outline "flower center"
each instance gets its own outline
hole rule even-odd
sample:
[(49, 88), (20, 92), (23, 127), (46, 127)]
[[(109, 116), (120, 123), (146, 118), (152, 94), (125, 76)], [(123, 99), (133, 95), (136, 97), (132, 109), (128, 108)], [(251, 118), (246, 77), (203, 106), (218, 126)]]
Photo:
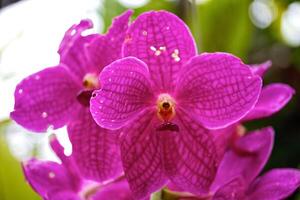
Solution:
[(158, 96), (157, 103), (157, 114), (158, 118), (162, 120), (164, 122), (169, 122), (175, 115), (175, 101), (169, 94), (163, 93)]
[(100, 83), (99, 83), (97, 74), (91, 73), (87, 73), (84, 77), (82, 82), (84, 89), (81, 90), (77, 95), (77, 99), (79, 103), (86, 107), (88, 107), (90, 102), (90, 99), (94, 90), (100, 88)]
[(99, 88), (100, 84), (99, 83), (97, 74), (92, 73), (88, 73), (84, 76), (83, 81), (83, 85), (85, 89), (95, 89)]

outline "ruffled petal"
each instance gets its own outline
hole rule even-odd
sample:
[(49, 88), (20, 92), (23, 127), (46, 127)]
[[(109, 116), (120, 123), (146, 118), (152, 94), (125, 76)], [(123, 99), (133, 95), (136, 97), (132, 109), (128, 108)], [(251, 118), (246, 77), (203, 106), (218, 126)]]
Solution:
[(215, 193), (212, 199), (213, 200), (244, 200), (245, 198), (245, 193), (246, 187), (244, 182), (242, 178), (238, 177), (239, 178), (235, 178), (224, 185)]
[(251, 65), (251, 68), (250, 68), (253, 74), (258, 75), (262, 77), (264, 76), (264, 75), (269, 69), (272, 66), (272, 62), (269, 60), (265, 62), (264, 63)]
[(10, 113), (11, 118), (24, 127), (30, 130), (38, 132), (45, 132), (50, 125), (55, 129), (64, 126), (71, 118), (73, 111), (77, 109), (76, 95), (79, 90), (79, 86), (74, 82), (67, 69), (61, 66), (48, 68), (31, 75), (20, 82), (17, 86), (15, 92), (15, 102), (14, 111)]
[(90, 62), (89, 65), (96, 67), (99, 72), (101, 71), (103, 67), (109, 64), (117, 59), (121, 58), (121, 51), (122, 45), (125, 39), (127, 28), (128, 30), (128, 24), (131, 14), (132, 16), (132, 11), (128, 10), (121, 15), (115, 18), (107, 34), (103, 35), (100, 36), (93, 40), (87, 47), (87, 53)]
[(163, 158), (165, 171), (170, 180), (185, 191), (197, 194), (205, 194), (207, 193), (212, 182), (214, 180), (217, 169), (218, 162), (217, 158), (215, 145), (213, 141), (213, 137), (206, 128), (205, 129), (199, 125), (187, 114), (182, 111), (177, 113), (177, 120), (173, 121), (179, 127), (179, 132), (175, 132), (167, 131), (159, 133), (163, 146)]
[(196, 48), (194, 40), (187, 26), (175, 15), (165, 11), (152, 11), (141, 14), (129, 28), (127, 38), (124, 44), (124, 56), (134, 56), (145, 62), (149, 67), (151, 75), (151, 79), (157, 91), (162, 92), (170, 91), (174, 90), (177, 75), (182, 65), (192, 57), (196, 55)]
[(270, 155), (273, 146), (274, 134), (273, 129), (269, 127), (248, 134), (240, 139), (236, 143), (236, 149), (228, 151), (225, 155), (218, 169), (217, 175), (212, 186), (212, 190), (214, 191), (228, 181), (235, 177), (240, 176), (245, 180), (245, 184), (249, 184), (260, 172), (266, 163)]
[(82, 36), (82, 32), (93, 27), (93, 24), (91, 20), (83, 20), (78, 24), (74, 25), (67, 30), (61, 43), (58, 52), (60, 55), (60, 62), (66, 65), (75, 76), (79, 82), (82, 82), (84, 75), (89, 72), (92, 73), (98, 73), (96, 66), (88, 65), (87, 55), (86, 50), (86, 46), (95, 38), (100, 37), (100, 34), (93, 34), (86, 36)]
[(102, 182), (109, 179), (114, 178), (121, 174), (122, 170), (122, 165), (121, 161), (119, 148), (118, 143), (118, 134), (107, 130), (100, 127), (96, 124), (91, 115), (88, 108), (83, 108), (77, 113), (77, 117), (68, 125), (68, 131), (70, 140), (72, 144), (73, 150), (72, 156), (76, 163), (82, 175), (86, 178), (91, 179)]
[(120, 182), (114, 183), (107, 186), (105, 186), (96, 193), (92, 198), (94, 200), (133, 200), (134, 198), (130, 189), (127, 181), (122, 181)]
[(300, 170), (294, 169), (275, 169), (268, 172), (264, 175), (255, 180), (250, 187), (247, 193), (248, 193), (249, 199), (270, 200), (275, 200), (284, 199), (291, 195), (295, 190), (299, 189), (300, 185)]
[(244, 121), (256, 119), (270, 116), (275, 113), (282, 109), (291, 99), (293, 95), (296, 91), (288, 85), (286, 84), (278, 83), (274, 83), (269, 85), (268, 85), (262, 89), (262, 91), (258, 101), (254, 108), (243, 120)]
[(102, 87), (100, 90), (94, 92), (90, 102), (91, 107), (90, 108), (92, 114), (95, 120), (101, 127), (111, 129), (118, 129), (130, 122), (136, 115), (146, 107), (150, 105), (153, 95), (149, 79), (149, 74), (147, 66), (141, 61), (132, 57), (127, 57), (114, 62), (108, 66), (104, 68), (100, 76), (100, 80)]
[(166, 178), (163, 171), (163, 166), (161, 155), (161, 142), (159, 136), (156, 132), (157, 121), (153, 110), (146, 109), (138, 115), (137, 114), (136, 119), (122, 130), (121, 137), (121, 153), (123, 165), (126, 177), (134, 196), (138, 199), (141, 199), (148, 196), (162, 187), (166, 182)]
[(195, 116), (204, 127), (211, 129), (223, 128), (232, 124), (238, 121), (248, 113), (253, 108), (257, 101), (260, 93), (262, 82), (260, 77), (252, 74), (248, 66), (242, 63), (242, 61), (233, 55), (225, 53), (204, 53), (199, 56), (194, 57), (181, 71), (177, 85), (176, 93), (178, 104), (184, 109)]

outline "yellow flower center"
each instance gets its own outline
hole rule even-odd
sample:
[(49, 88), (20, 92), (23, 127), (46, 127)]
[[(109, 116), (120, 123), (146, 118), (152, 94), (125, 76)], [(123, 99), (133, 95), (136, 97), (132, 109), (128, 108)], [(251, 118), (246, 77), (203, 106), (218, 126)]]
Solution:
[(174, 118), (175, 114), (175, 101), (169, 94), (163, 93), (158, 96), (157, 105), (157, 114), (158, 118), (165, 122), (167, 122)]
[(97, 74), (91, 73), (89, 73), (85, 75), (83, 79), (83, 85), (85, 89), (95, 89), (99, 88), (100, 84), (99, 83)]

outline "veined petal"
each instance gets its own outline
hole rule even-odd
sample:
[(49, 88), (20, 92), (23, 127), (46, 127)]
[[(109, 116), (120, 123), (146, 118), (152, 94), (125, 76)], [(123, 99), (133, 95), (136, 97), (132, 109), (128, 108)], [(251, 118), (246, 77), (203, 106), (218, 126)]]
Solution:
[(300, 185), (300, 170), (296, 169), (275, 169), (268, 172), (264, 175), (263, 176), (256, 179), (251, 185), (247, 193), (249, 197), (249, 199), (270, 200), (284, 199), (291, 195), (295, 190), (299, 189)]
[(86, 36), (82, 36), (82, 32), (93, 27), (92, 21), (88, 20), (83, 20), (78, 24), (74, 25), (67, 30), (61, 43), (58, 52), (60, 55), (60, 62), (66, 65), (75, 76), (79, 82), (82, 82), (84, 75), (89, 72), (92, 73), (98, 73), (96, 66), (88, 65), (86, 50), (86, 45), (90, 43), (94, 38), (100, 37), (99, 33)]
[(72, 115), (73, 111), (77, 109), (76, 95), (79, 90), (79, 86), (74, 82), (67, 69), (61, 66), (58, 66), (45, 69), (29, 76), (21, 81), (17, 86), (15, 92), (15, 102), (14, 111), (10, 113), (11, 118), (24, 127), (30, 130), (38, 132), (45, 132), (48, 128), (50, 126), (56, 129), (61, 127), (69, 121)]
[(199, 125), (186, 113), (177, 111), (177, 118), (174, 122), (179, 128), (179, 132), (172, 132), (168, 131), (159, 133), (163, 147), (163, 154), (164, 168), (167, 175), (173, 183), (184, 190), (196, 194), (206, 194), (208, 191), (213, 180), (214, 180), (217, 169), (218, 162), (218, 158), (214, 142), (213, 141), (213, 137), (208, 130)]
[(136, 117), (131, 123), (122, 130), (121, 137), (121, 153), (123, 165), (126, 177), (133, 194), (137, 199), (141, 199), (148, 196), (159, 189), (165, 184), (167, 180), (164, 174), (161, 153), (162, 155), (161, 146), (161, 142), (159, 136), (156, 132), (156, 126), (159, 124), (156, 120), (155, 114), (153, 110), (146, 109), (138, 115)]
[(79, 195), (71, 191), (63, 191), (55, 193), (50, 193), (45, 200), (82, 200), (79, 196)]
[(194, 57), (182, 70), (177, 83), (176, 98), (181, 107), (195, 116), (204, 127), (211, 129), (223, 128), (236, 122), (242, 118), (253, 108), (257, 101), (260, 93), (262, 82), (260, 77), (252, 74), (248, 66), (242, 63), (242, 61), (233, 55), (225, 53), (204, 53), (199, 56)]
[(245, 198), (246, 185), (241, 177), (236, 177), (238, 178), (235, 178), (224, 185), (219, 189), (217, 190), (212, 199), (213, 200), (244, 200)]
[(72, 144), (73, 150), (72, 156), (76, 163), (82, 175), (86, 178), (95, 180), (101, 182), (115, 177), (121, 174), (122, 170), (122, 166), (119, 148), (118, 143), (118, 134), (115, 132), (109, 131), (98, 126), (93, 119), (90, 113), (88, 108), (83, 108), (77, 113), (77, 117), (73, 119), (68, 126), (68, 131), (70, 140)]
[(87, 47), (87, 54), (89, 58), (90, 63), (88, 63), (92, 66), (95, 66), (99, 72), (101, 71), (103, 67), (109, 64), (117, 59), (121, 58), (121, 53), (122, 45), (125, 39), (126, 32), (128, 28), (128, 24), (130, 17), (133, 13), (130, 9), (121, 15), (115, 18), (107, 34), (103, 35), (100, 36), (93, 40)]
[(102, 127), (114, 130), (120, 128), (130, 122), (138, 113), (151, 104), (153, 99), (153, 95), (149, 79), (149, 74), (147, 66), (141, 61), (132, 57), (128, 57), (116, 61), (104, 68), (104, 69), (100, 75), (100, 80), (102, 87), (99, 91), (95, 91), (91, 99), (90, 108), (92, 114), (96, 122)]
[(159, 92), (174, 91), (176, 78), (179, 71), (183, 64), (189, 60), (192, 57), (196, 55), (196, 48), (194, 40), (187, 26), (175, 15), (165, 11), (151, 11), (142, 14), (135, 20), (129, 28), (127, 38), (124, 44), (124, 56), (134, 56), (142, 60), (148, 65), (151, 76), (151, 79), (155, 88)]
[(251, 67), (250, 68), (253, 74), (258, 75), (262, 77), (264, 76), (264, 75), (269, 69), (272, 66), (272, 62), (269, 60), (265, 62), (264, 63), (251, 65)]
[(295, 92), (295, 90), (288, 85), (286, 84), (278, 83), (275, 83), (268, 85), (262, 89), (262, 91), (258, 101), (254, 108), (251, 112), (247, 114), (245, 118), (243, 118), (243, 121), (246, 121), (260, 118), (267, 117), (277, 112), (283, 108), (290, 100)]
[(273, 146), (274, 134), (273, 129), (269, 127), (256, 131), (249, 133), (245, 136), (239, 139), (236, 144), (236, 147), (242, 151), (238, 152), (233, 150), (228, 151), (225, 155), (218, 169), (217, 175), (212, 186), (213, 192), (225, 183), (233, 178), (241, 175), (247, 185), (258, 175), (266, 163), (270, 155)]

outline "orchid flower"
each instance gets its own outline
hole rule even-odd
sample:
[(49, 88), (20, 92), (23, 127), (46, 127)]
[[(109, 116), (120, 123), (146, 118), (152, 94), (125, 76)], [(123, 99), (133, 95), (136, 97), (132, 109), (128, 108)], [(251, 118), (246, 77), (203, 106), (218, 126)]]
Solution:
[(73, 148), (73, 156), (79, 169), (85, 177), (98, 181), (104, 181), (111, 178), (116, 177), (122, 172), (122, 168), (118, 144), (118, 135), (100, 127), (95, 123), (89, 111), (89, 101), (92, 91), (101, 87), (97, 77), (103, 67), (116, 59), (121, 57), (121, 48), (122, 44), (125, 39), (125, 34), (128, 27), (128, 21), (133, 11), (128, 11), (115, 19), (112, 26), (106, 35), (94, 34), (85, 36), (81, 35), (84, 31), (92, 27), (92, 22), (88, 20), (83, 20), (77, 25), (73, 25), (65, 34), (58, 51), (60, 55), (60, 63), (54, 67), (50, 67), (29, 76), (18, 84), (15, 91), (15, 105), (14, 110), (11, 114), (11, 118), (23, 127), (36, 132), (45, 132), (49, 127), (56, 129), (66, 125)]
[(55, 136), (50, 138), (50, 144), (52, 148), (61, 161), (61, 164), (50, 161), (42, 161), (34, 159), (27, 161), (22, 164), (25, 176), (28, 182), (37, 193), (45, 200), (79, 200), (83, 199), (92, 200), (132, 200), (134, 199), (130, 190), (128, 184), (125, 180), (113, 180), (104, 184), (99, 184), (83, 179), (73, 159), (72, 155), (68, 157), (64, 155), (63, 147), (59, 143)]
[(294, 169), (285, 168), (279, 169), (272, 169), (261, 176), (257, 177), (265, 165), (269, 158), (273, 147), (274, 136), (274, 132), (272, 128), (265, 128), (260, 130), (249, 133), (245, 136), (236, 141), (238, 147), (239, 146), (240, 152), (230, 150), (225, 155), (219, 167), (218, 172), (211, 189), (214, 194), (211, 199), (214, 200), (259, 200), (275, 200), (284, 199), (290, 195), (300, 187), (300, 169)]
[[(295, 91), (293, 88), (286, 84), (282, 83), (272, 83), (263, 87), (259, 97), (258, 101), (252, 110), (244, 117), (234, 124), (221, 130), (212, 131), (215, 138), (215, 142), (218, 147), (219, 156), (222, 156), (229, 145), (233, 148), (239, 148), (234, 146), (236, 140), (246, 134), (246, 129), (243, 125), (243, 123), (249, 121), (266, 117), (268, 117), (281, 110), (291, 99)], [(250, 69), (251, 69), (253, 73), (262, 77), (267, 71), (271, 66), (271, 61), (267, 61), (260, 64), (252, 65)]]
[(104, 68), (100, 75), (101, 89), (95, 91), (92, 96), (90, 110), (95, 120), (101, 127), (113, 130), (121, 130), (120, 138), (121, 154), (125, 175), (134, 194), (138, 198), (142, 198), (157, 190), (170, 181), (187, 191), (198, 194), (207, 193), (215, 175), (219, 160), (210, 129), (218, 129), (226, 127), (238, 121), (250, 112), (257, 102), (261, 88), (261, 78), (253, 74), (249, 66), (244, 64), (239, 58), (227, 53), (205, 53), (197, 55), (195, 43), (187, 26), (176, 16), (165, 11), (152, 11), (140, 15), (129, 27), (123, 47), (124, 58), (116, 61)]

